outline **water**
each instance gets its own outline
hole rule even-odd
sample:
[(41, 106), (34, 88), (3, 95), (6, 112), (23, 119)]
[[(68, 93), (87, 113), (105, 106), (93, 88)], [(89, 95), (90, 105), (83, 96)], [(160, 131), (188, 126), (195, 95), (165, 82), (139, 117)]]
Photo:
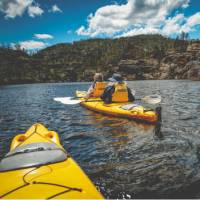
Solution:
[(40, 122), (47, 126), (49, 129), (57, 131), (60, 135), (63, 146), (69, 152), (85, 171), (106, 198), (194, 198), (192, 197), (200, 198), (200, 113), (200, 82), (190, 81), (135, 81), (128, 83), (130, 87), (136, 90), (137, 97), (152, 94), (160, 94), (162, 98), (163, 121), (161, 129), (161, 133), (155, 135), (154, 126), (140, 123), (124, 119), (120, 119), (104, 116), (85, 109), (77, 105), (66, 105), (53, 101), (53, 98), (58, 97), (73, 96), (76, 90), (84, 90), (88, 88), (89, 83), (43, 84), (0, 86), (0, 158), (9, 150), (9, 146), (12, 139), (16, 134), (25, 132), (33, 123)]

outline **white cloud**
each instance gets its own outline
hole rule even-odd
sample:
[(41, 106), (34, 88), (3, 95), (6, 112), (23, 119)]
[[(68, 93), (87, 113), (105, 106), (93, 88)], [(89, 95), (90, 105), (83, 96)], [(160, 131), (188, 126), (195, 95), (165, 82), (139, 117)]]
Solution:
[(44, 48), (46, 45), (44, 42), (32, 40), (27, 40), (29, 41), (25, 41), (19, 42), (19, 46), (20, 45), (22, 49), (31, 50), (36, 50)]
[(4, 13), (5, 14), (5, 18), (15, 18), (17, 16), (22, 16), (23, 14), (26, 10), (33, 2), (33, 0), (1, 0), (0, 3), (0, 11)]
[(118, 36), (119, 37), (128, 37), (136, 35), (147, 34), (160, 34), (160, 29), (151, 27), (143, 27), (145, 28), (141, 27), (141, 28), (139, 27), (137, 28), (135, 28), (124, 33)]
[(196, 31), (195, 26), (200, 25), (200, 12), (193, 15), (188, 18), (187, 18), (183, 15), (185, 14), (179, 13), (173, 17), (170, 17), (165, 20), (161, 26), (156, 27), (152, 27), (149, 25), (147, 25), (143, 27), (135, 27), (129, 30), (130, 31), (125, 31), (121, 34), (116, 37), (124, 37), (137, 35), (142, 34), (160, 34), (168, 36), (172, 35), (176, 35), (181, 33), (183, 31), (187, 33), (191, 32), (192, 31)]
[(40, 5), (36, 5), (34, 6), (32, 5), (28, 7), (28, 13), (30, 17), (34, 17), (38, 15), (41, 15), (45, 12), (38, 6)]
[(38, 6), (40, 5), (34, 5), (35, 0), (0, 0), (0, 12), (4, 13), (5, 14), (5, 18), (14, 18), (18, 16), (22, 16), (24, 13), (24, 12), (28, 11), (29, 16), (32, 17), (36, 17), (34, 16), (43, 14), (44, 11)]
[(165, 35), (169, 35), (179, 33), (183, 30), (181, 30), (182, 28), (182, 26), (185, 20), (185, 18), (183, 14), (177, 14), (177, 15), (171, 18), (168, 18), (165, 22), (164, 26), (162, 30), (162, 33)]
[(181, 27), (181, 31), (187, 32), (188, 33), (194, 31), (196, 31), (196, 28), (194, 28), (198, 25), (200, 25), (200, 12), (197, 12), (197, 13), (193, 15), (186, 19), (186, 23), (182, 25), (184, 26)]
[(54, 12), (52, 13), (58, 12), (62, 12), (62, 11), (56, 4), (54, 5), (53, 5), (51, 9), (50, 8), (49, 12)]
[(86, 30), (84, 26), (82, 26), (78, 29), (77, 29), (76, 33), (79, 35), (81, 35), (85, 36), (90, 35), (89, 31)]
[[(113, 4), (115, 5), (110, 5), (99, 8), (94, 14), (90, 14), (88, 18), (88, 27), (81, 26), (76, 32), (79, 35), (85, 35), (93, 37), (100, 35), (105, 35), (112, 36), (120, 33), (121, 32), (126, 32), (132, 28), (133, 26), (136, 27), (136, 30), (145, 31), (149, 30), (150, 31), (155, 30), (159, 27), (164, 25), (166, 19), (171, 13), (173, 11), (178, 8), (185, 8), (189, 5), (189, 0), (127, 0), (126, 4), (119, 5)], [(138, 29), (138, 26), (143, 27), (143, 29)], [(135, 33), (133, 30), (132, 31), (135, 35)]]
[(200, 24), (200, 12), (197, 13), (188, 18), (187, 22), (188, 26), (192, 27), (193, 26)]
[(34, 34), (34, 36), (38, 39), (53, 39), (53, 36), (48, 34)]

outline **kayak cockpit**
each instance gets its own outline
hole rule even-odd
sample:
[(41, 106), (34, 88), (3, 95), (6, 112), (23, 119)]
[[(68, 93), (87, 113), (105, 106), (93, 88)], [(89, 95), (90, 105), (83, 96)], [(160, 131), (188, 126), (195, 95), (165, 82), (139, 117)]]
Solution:
[(3, 158), (0, 163), (0, 172), (8, 171), (26, 168), (33, 167), (56, 163), (64, 161), (68, 158), (67, 153), (61, 148), (55, 144), (53, 143), (42, 142), (39, 142), (35, 143), (31, 143), (26, 145), (20, 146), (11, 151), (7, 154)]

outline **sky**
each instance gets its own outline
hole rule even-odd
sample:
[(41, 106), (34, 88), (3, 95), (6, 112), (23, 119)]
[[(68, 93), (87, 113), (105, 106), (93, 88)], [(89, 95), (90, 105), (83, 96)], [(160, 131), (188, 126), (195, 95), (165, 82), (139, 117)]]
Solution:
[(80, 40), (91, 38), (115, 38), (132, 36), (142, 34), (161, 34), (165, 36), (174, 38), (183, 31), (189, 34), (190, 39), (200, 39), (200, 0), (0, 0), (0, 44), (8, 44), (14, 47), (17, 44), (28, 50), (37, 50), (59, 43), (69, 43)]

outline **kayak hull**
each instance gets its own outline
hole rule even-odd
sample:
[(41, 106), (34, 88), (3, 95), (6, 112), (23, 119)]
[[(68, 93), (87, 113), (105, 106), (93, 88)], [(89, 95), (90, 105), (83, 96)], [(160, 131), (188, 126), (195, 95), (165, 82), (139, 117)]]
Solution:
[[(39, 166), (30, 167), (21, 169), (0, 172), (0, 179), (2, 184), (0, 188), (0, 198), (7, 199), (103, 199), (103, 196), (98, 192), (96, 188), (75, 161), (68, 155), (66, 160), (56, 163)], [(56, 132), (50, 131), (40, 124), (35, 124), (24, 134), (17, 135), (13, 140), (11, 146), (11, 151), (15, 149), (24, 145), (41, 142), (44, 143), (51, 143), (56, 144), (60, 148), (64, 150), (60, 143), (59, 138)]]
[[(157, 114), (154, 110), (150, 109), (146, 109), (146, 108), (140, 105), (134, 104), (132, 102), (122, 103), (116, 103), (106, 104), (98, 98), (92, 98), (86, 101), (85, 100), (83, 97), (85, 92), (81, 91), (82, 92), (76, 91), (76, 96), (80, 98), (82, 100), (80, 103), (82, 106), (90, 110), (107, 115), (115, 117), (125, 118), (143, 122), (148, 123), (154, 124), (157, 122), (158, 118)], [(134, 106), (130, 109), (125, 109), (123, 108), (130, 105), (132, 105)]]

